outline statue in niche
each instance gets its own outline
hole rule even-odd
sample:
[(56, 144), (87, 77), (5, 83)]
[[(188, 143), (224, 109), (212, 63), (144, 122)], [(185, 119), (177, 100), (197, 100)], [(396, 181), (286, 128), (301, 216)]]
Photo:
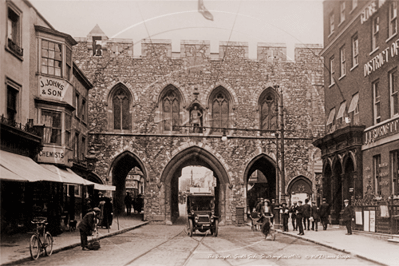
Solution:
[(197, 105), (194, 105), (194, 106), (190, 113), (190, 121), (192, 128), (192, 133), (202, 133), (202, 115), (203, 117), (201, 110), (198, 110), (198, 109)]

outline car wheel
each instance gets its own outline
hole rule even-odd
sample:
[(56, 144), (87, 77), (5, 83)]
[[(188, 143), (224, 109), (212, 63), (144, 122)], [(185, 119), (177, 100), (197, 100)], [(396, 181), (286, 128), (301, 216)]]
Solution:
[(214, 237), (217, 237), (218, 233), (218, 220), (215, 220), (213, 233)]
[(188, 221), (188, 234), (191, 238), (193, 234), (193, 222), (190, 218)]

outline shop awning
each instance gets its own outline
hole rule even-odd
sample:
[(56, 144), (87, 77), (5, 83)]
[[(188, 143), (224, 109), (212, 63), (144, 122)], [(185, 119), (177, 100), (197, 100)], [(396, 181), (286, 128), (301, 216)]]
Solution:
[(359, 93), (356, 93), (353, 97), (350, 104), (348, 111), (348, 113), (353, 112), (356, 108), (358, 104), (359, 97)]
[(346, 101), (345, 101), (342, 103), (341, 104), (336, 118), (337, 120), (343, 117), (344, 115), (345, 110), (346, 106)]
[(62, 178), (51, 172), (46, 169), (28, 157), (0, 150), (0, 165), (2, 169), (1, 171), (0, 179), (5, 180), (23, 181), (30, 182), (46, 181), (53, 182), (63, 182)]
[(50, 164), (40, 164), (41, 166), (45, 168), (51, 172), (56, 174), (56, 175), (61, 177), (63, 181), (63, 183), (71, 184), (88, 185), (90, 181), (86, 180), (73, 172), (74, 171), (67, 171), (70, 169), (62, 169), (54, 165)]
[(334, 119), (335, 113), (335, 108), (333, 108), (330, 112), (326, 125), (332, 124)]
[[(114, 186), (99, 184), (82, 178), (84, 181), (85, 182), (84, 185), (91, 186), (89, 185), (93, 185), (95, 190), (110, 191), (115, 191), (116, 189), (116, 187)], [(81, 178), (80, 176), (79, 176), (70, 169), (69, 168), (65, 171), (67, 171), (72, 175), (73, 175), (77, 176)]]

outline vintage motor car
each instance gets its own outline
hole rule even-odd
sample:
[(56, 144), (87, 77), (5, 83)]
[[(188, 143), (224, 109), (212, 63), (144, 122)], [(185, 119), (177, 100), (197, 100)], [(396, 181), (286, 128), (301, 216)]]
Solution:
[(187, 228), (188, 234), (191, 238), (193, 234), (197, 230), (202, 233), (204, 233), (209, 230), (215, 237), (218, 235), (218, 225), (219, 223), (218, 216), (215, 215), (215, 196), (208, 194), (192, 194), (187, 196), (187, 203), (188, 223)]

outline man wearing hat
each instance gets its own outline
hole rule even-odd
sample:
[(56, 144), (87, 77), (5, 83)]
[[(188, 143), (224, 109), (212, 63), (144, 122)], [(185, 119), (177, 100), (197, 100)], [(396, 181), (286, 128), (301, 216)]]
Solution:
[(354, 221), (354, 216), (355, 218), (353, 207), (349, 205), (349, 201), (350, 200), (346, 199), (344, 201), (344, 208), (342, 214), (342, 219), (344, 224), (346, 225), (347, 231), (346, 235), (352, 235), (352, 231), (351, 224), (353, 219)]
[(80, 230), (81, 242), (82, 250), (88, 250), (88, 242), (87, 237), (93, 233), (96, 229), (97, 217), (100, 213), (100, 209), (96, 207), (92, 209), (94, 210), (89, 212), (83, 217), (83, 218), (81, 222), (79, 223), (78, 228)]
[(282, 217), (283, 227), (283, 231), (288, 232), (288, 226), (289, 212), (289, 208), (288, 210), (287, 205), (284, 201), (280, 210), (280, 212)]
[(323, 230), (326, 230), (327, 228), (328, 221), (329, 209), (330, 209), (329, 205), (326, 201), (326, 198), (323, 198), (322, 203), (319, 210), (319, 213), (322, 225), (323, 225)]
[(296, 209), (296, 218), (297, 226), (299, 230), (298, 236), (299, 235), (304, 235), (303, 222), (303, 212), (304, 212), (303, 208), (302, 201), (298, 201), (298, 207)]
[(312, 230), (318, 231), (319, 212), (319, 208), (317, 206), (315, 201), (312, 201), (310, 214), (312, 222)]

